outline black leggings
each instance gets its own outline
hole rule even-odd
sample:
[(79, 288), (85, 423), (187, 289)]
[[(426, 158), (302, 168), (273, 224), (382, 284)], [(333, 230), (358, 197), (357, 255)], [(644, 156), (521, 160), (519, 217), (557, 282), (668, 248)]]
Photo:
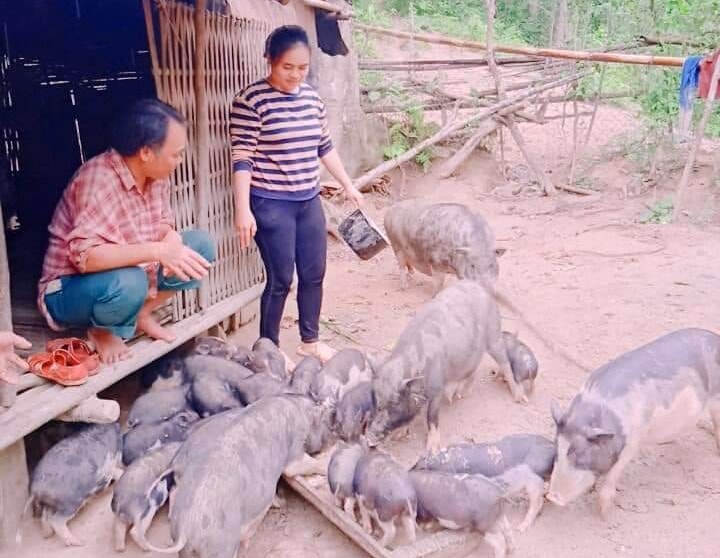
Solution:
[(292, 283), (293, 271), (296, 266), (298, 278), (297, 300), (299, 312), (299, 328), (302, 341), (308, 343), (317, 341), (319, 337), (319, 321), (322, 303), (324, 277), (326, 268), (327, 244), (325, 217), (319, 196), (307, 201), (295, 201), (275, 200), (251, 195), (251, 208), (257, 223), (256, 242), (266, 269), (267, 283), (261, 299), (260, 320), (260, 334), (279, 345), (279, 331), (286, 299)]

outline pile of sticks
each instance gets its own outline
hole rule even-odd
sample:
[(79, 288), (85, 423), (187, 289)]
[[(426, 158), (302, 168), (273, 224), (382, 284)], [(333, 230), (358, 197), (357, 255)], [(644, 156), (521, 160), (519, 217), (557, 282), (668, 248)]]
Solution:
[[(579, 82), (592, 72), (582, 62), (596, 62), (674, 67), (680, 69), (685, 59), (636, 51), (644, 47), (670, 43), (692, 44), (684, 38), (638, 36), (634, 41), (594, 51), (575, 51), (552, 48), (539, 48), (496, 45), (494, 39), (495, 0), (485, 0), (488, 15), (486, 43), (482, 43), (429, 34), (386, 29), (355, 23), (355, 29), (382, 36), (408, 40), (413, 51), (415, 41), (483, 51), (486, 56), (479, 58), (361, 60), (360, 70), (376, 72), (403, 73), (401, 78), (391, 80), (390, 84), (361, 88), (364, 112), (389, 115), (406, 112), (410, 108), (428, 111), (442, 111), (442, 124), (437, 132), (418, 143), (404, 153), (383, 163), (356, 179), (354, 183), (361, 191), (370, 191), (377, 180), (389, 171), (414, 158), (428, 147), (443, 142), (462, 145), (442, 165), (436, 174), (441, 178), (450, 177), (486, 137), (498, 131), (501, 156), (504, 157), (503, 130), (507, 129), (545, 195), (554, 195), (558, 189), (590, 196), (594, 191), (575, 186), (576, 163), (589, 141), (600, 101), (636, 96), (640, 91), (629, 89), (623, 92), (602, 93), (606, 63), (601, 66), (600, 79), (595, 93), (585, 97), (577, 92)], [(518, 122), (542, 123), (567, 116), (573, 117), (573, 146), (569, 177), (563, 184), (554, 184), (529, 151), (518, 126)], [(486, 67), (495, 86), (460, 94), (447, 88), (453, 82), (440, 73), (433, 80), (421, 79), (417, 73), (444, 72), (462, 69), (472, 70)], [(553, 103), (563, 103), (562, 115), (546, 116), (546, 108)], [(580, 135), (578, 123), (580, 116), (589, 118), (587, 130)], [(580, 102), (589, 102), (591, 107), (579, 108)], [(570, 102), (573, 111), (568, 114), (565, 107)]]

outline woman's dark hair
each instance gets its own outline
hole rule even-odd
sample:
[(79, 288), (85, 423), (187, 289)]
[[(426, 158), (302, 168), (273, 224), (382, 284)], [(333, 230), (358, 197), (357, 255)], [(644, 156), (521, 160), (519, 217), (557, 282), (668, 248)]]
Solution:
[(302, 27), (294, 25), (286, 25), (277, 28), (266, 38), (265, 51), (264, 55), (271, 63), (277, 60), (286, 52), (298, 44), (301, 44), (309, 48), (309, 39), (307, 33)]
[(144, 147), (149, 147), (153, 149), (158, 149), (164, 144), (170, 120), (173, 120), (180, 124), (185, 125), (185, 118), (173, 107), (157, 99), (144, 99), (134, 103), (115, 118), (110, 131), (110, 146), (123, 156), (133, 156)]

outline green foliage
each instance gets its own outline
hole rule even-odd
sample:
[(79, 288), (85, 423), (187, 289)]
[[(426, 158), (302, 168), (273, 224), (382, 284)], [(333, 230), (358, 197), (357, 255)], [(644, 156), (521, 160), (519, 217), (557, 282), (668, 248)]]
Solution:
[[(629, 44), (640, 35), (684, 37), (701, 46), (670, 45), (650, 50), (658, 55), (682, 56), (707, 53), (720, 41), (720, 0), (568, 0), (568, 48), (601, 49), (621, 44)], [(485, 0), (354, 0), (353, 7), (360, 20), (375, 25), (408, 28), (412, 9), (416, 28), (479, 41), (485, 41), (486, 23)], [(668, 68), (606, 64), (602, 92), (643, 91), (635, 99), (640, 108), (644, 123), (650, 131), (670, 130), (677, 120), (680, 71), (676, 68)], [(503, 44), (549, 45), (552, 33), (552, 24), (558, 0), (504, 0), (497, 3), (497, 16), (495, 20), (496, 41)], [(579, 83), (578, 93), (590, 97), (598, 91), (600, 71), (596, 66), (595, 74)], [(707, 130), (708, 135), (720, 138), (720, 110), (716, 109)], [(362, 52), (369, 50), (383, 58), (381, 44), (380, 40), (374, 45), (361, 44)], [(696, 121), (702, 110), (696, 105)]]
[(657, 202), (652, 206), (648, 207), (648, 211), (643, 214), (640, 219), (640, 223), (647, 224), (651, 223), (656, 224), (666, 224), (670, 222), (672, 218), (673, 206), (673, 201), (668, 198)]
[[(438, 129), (436, 125), (425, 121), (424, 112), (421, 108), (411, 107), (403, 114), (403, 118), (391, 126), (389, 130), (389, 143), (384, 147), (383, 154), (386, 159), (391, 159), (400, 156), (420, 142), (434, 134)], [(432, 148), (425, 148), (415, 158), (416, 163), (422, 167), (424, 172), (428, 172), (433, 156)]]

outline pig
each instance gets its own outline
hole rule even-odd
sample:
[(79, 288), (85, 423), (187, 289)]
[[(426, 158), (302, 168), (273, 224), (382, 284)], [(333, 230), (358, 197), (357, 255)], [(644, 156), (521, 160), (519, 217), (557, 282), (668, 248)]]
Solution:
[(343, 397), (346, 392), (361, 382), (371, 381), (373, 377), (372, 369), (362, 352), (356, 349), (347, 348), (341, 350), (325, 363), (320, 374), (315, 375), (310, 387), (310, 395), (317, 403), (326, 403), (334, 405)]
[(335, 501), (335, 505), (342, 508), (356, 521), (355, 509), (356, 505), (354, 487), (354, 478), (357, 465), (360, 460), (367, 450), (363, 445), (357, 443), (351, 444), (340, 443), (331, 458), (328, 465), (327, 476), (328, 484)]
[(198, 355), (206, 355), (215, 356), (229, 360), (231, 359), (238, 350), (236, 346), (229, 342), (218, 337), (210, 336), (203, 336), (195, 339), (195, 344), (192, 353)]
[(528, 396), (534, 394), (534, 387), (538, 372), (539, 367), (538, 362), (531, 349), (519, 339), (516, 333), (504, 332), (502, 334), (506, 349), (515, 382), (520, 385)]
[(181, 386), (173, 389), (161, 390), (152, 390), (138, 397), (130, 409), (127, 421), (127, 427), (132, 428), (141, 424), (158, 423), (168, 419), (180, 412), (186, 410), (191, 410), (188, 400), (189, 390), (187, 386)]
[(253, 376), (253, 372), (235, 362), (212, 356), (195, 355), (186, 358), (185, 363), (187, 374), (191, 381), (190, 397), (193, 407), (203, 418), (229, 409), (244, 406), (237, 392), (240, 382)]
[(440, 446), (439, 411), (443, 394), (451, 401), (453, 396), (469, 388), (485, 352), (489, 353), (497, 364), (516, 401), (527, 402), (527, 397), (514, 379), (501, 333), (499, 310), (494, 298), (479, 283), (464, 280), (447, 287), (435, 298), (424, 305), (403, 331), (390, 354), (381, 366), (373, 383), (376, 403), (376, 413), (368, 428), (367, 436), (371, 445), (376, 445), (379, 440), (394, 429), (408, 424), (427, 399), (427, 449), (434, 451)]
[[(129, 528), (131, 537), (142, 550), (149, 550), (145, 544), (145, 534), (158, 509), (162, 507), (167, 499), (169, 488), (166, 483), (155, 484), (159, 476), (166, 471), (172, 459), (181, 445), (180, 441), (165, 445), (154, 451), (148, 453), (135, 461), (128, 467), (115, 485), (111, 502), (111, 509), (115, 515), (114, 534), (115, 551), (124, 551), (126, 546), (126, 537)], [(154, 487), (153, 492), (149, 490)]]
[(260, 338), (254, 343), (250, 357), (249, 367), (253, 372), (267, 374), (279, 381), (286, 382), (288, 378), (287, 362), (283, 354), (280, 350), (270, 339), (264, 338)]
[(334, 421), (336, 432), (341, 439), (347, 442), (357, 442), (365, 432), (368, 425), (374, 416), (376, 406), (374, 393), (371, 382), (362, 382), (346, 392), (337, 405)]
[(142, 424), (131, 429), (123, 435), (122, 460), (124, 465), (129, 466), (137, 459), (149, 452), (169, 443), (183, 441), (187, 438), (189, 427), (200, 418), (194, 411), (182, 411), (164, 422), (152, 424)]
[(69, 529), (67, 524), (85, 504), (88, 500), (108, 487), (112, 481), (117, 480), (123, 472), (120, 465), (122, 446), (121, 430), (118, 422), (109, 424), (90, 424), (54, 445), (43, 457), (33, 471), (30, 483), (30, 497), (26, 506), (26, 510), (32, 506), (35, 516), (40, 518), (44, 534), (47, 538), (54, 533), (68, 546), (80, 546), (84, 543), (74, 536)]
[(588, 378), (564, 414), (553, 401), (552, 413), (557, 429), (557, 453), (547, 498), (558, 506), (564, 506), (591, 489), (603, 474), (605, 479), (597, 493), (600, 516), (607, 519), (612, 507), (618, 481), (624, 469), (645, 444), (673, 441), (698, 422), (705, 409), (709, 410), (715, 429), (716, 441), (720, 448), (720, 336), (710, 331), (696, 328), (675, 330), (622, 355), (594, 371)]
[(504, 558), (507, 553), (514, 550), (512, 531), (504, 510), (507, 493), (498, 483), (481, 475), (471, 474), (459, 474), (437, 471), (411, 470), (409, 474), (417, 499), (417, 520), (421, 525), (436, 521), (443, 527), (450, 529), (470, 529), (484, 534), (484, 540), (493, 547), (495, 558)]
[(164, 477), (172, 477), (173, 488), (171, 493), (169, 518), (174, 547), (158, 548), (148, 543), (152, 551), (168, 553), (181, 552), (182, 557), (217, 558), (232, 558), (242, 549), (246, 548), (255, 531), (273, 502), (278, 481), (282, 474), (292, 477), (307, 474), (324, 474), (326, 469), (320, 461), (309, 456), (324, 450), (332, 441), (326, 409), (316, 404), (309, 398), (297, 395), (282, 395), (265, 398), (246, 408), (231, 410), (212, 417), (194, 430), (177, 453)]
[(385, 453), (377, 450), (364, 453), (356, 465), (353, 487), (360, 513), (363, 528), (367, 533), (372, 534), (372, 519), (384, 531), (379, 545), (387, 547), (396, 537), (396, 522), (399, 518), (410, 542), (415, 542), (415, 523), (417, 511), (417, 501), (414, 488), (406, 470)]
[(242, 404), (247, 406), (263, 398), (280, 394), (289, 390), (285, 383), (276, 380), (273, 376), (262, 374), (256, 374), (237, 382), (234, 388), (236, 395)]
[(190, 382), (187, 373), (184, 360), (177, 356), (173, 356), (169, 358), (160, 359), (150, 366), (144, 368), (141, 374), (141, 384), (145, 387), (155, 391), (170, 389), (176, 389)]
[(293, 371), (289, 384), (290, 390), (295, 393), (303, 395), (309, 395), (312, 382), (315, 377), (319, 373), (323, 366), (322, 361), (314, 355), (310, 355), (305, 357), (298, 363)]
[(481, 280), (492, 286), (496, 281), (499, 273), (497, 258), (506, 251), (495, 247), (495, 237), (486, 220), (463, 204), (453, 203), (431, 203), (416, 199), (408, 199), (395, 204), (387, 210), (384, 220), (384, 227), (400, 268), (401, 289), (407, 289), (408, 277), (415, 269), (433, 278), (435, 295), (441, 290), (446, 274), (452, 274), (460, 279)]
[(252, 361), (252, 352), (249, 348), (242, 346), (237, 346), (236, 351), (230, 358), (231, 361), (239, 364), (249, 369)]
[(518, 527), (518, 531), (524, 532), (532, 526), (543, 505), (544, 495), (544, 482), (549, 480), (556, 455), (554, 442), (538, 435), (526, 434), (519, 434), (505, 437), (495, 442), (474, 444), (460, 444), (446, 447), (436, 454), (425, 456), (416, 463), (412, 470), (425, 470), (461, 474), (479, 474), (492, 479), (512, 492), (524, 491), (531, 503), (524, 519)]

